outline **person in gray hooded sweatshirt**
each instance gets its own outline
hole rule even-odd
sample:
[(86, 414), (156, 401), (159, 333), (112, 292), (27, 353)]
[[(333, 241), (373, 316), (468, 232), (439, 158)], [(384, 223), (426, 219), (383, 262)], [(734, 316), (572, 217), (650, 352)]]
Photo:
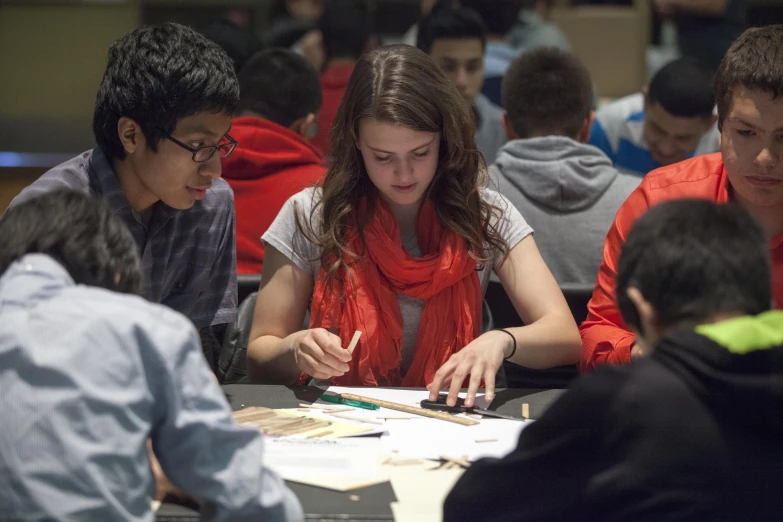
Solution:
[(590, 75), (586, 67), (573, 55), (558, 48), (541, 48), (524, 54), (514, 61), (507, 72), (502, 85), (503, 105), (506, 111), (502, 122), (509, 141), (500, 150), (495, 162), (490, 168), (490, 176), (499, 191), (512, 202), (536, 232), (536, 242), (547, 265), (559, 284), (576, 283), (594, 283), (603, 255), (603, 242), (619, 207), (640, 182), (639, 178), (618, 172), (604, 152), (587, 143), (595, 114), (592, 110), (593, 93)]

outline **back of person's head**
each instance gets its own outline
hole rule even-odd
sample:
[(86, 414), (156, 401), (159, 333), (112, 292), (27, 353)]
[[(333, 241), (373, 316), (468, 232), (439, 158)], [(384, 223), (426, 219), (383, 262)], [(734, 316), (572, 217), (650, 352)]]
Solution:
[(158, 26), (146, 26), (135, 29), (113, 44), (109, 51), (108, 64), (97, 95), (93, 120), (93, 131), (97, 143), (110, 158), (124, 159), (126, 154), (118, 133), (118, 122), (123, 116), (132, 119), (139, 125), (150, 148), (155, 152), (160, 141), (173, 132), (179, 120), (202, 112), (233, 114), (239, 101), (239, 87), (231, 60), (220, 46), (190, 28), (174, 23), (166, 23)]
[(11, 207), (0, 220), (0, 273), (5, 272), (11, 264), (27, 254), (37, 253), (48, 255), (64, 267), (77, 284), (100, 287), (119, 292), (141, 295), (143, 290), (140, 263), (135, 241), (124, 223), (110, 212), (109, 208), (101, 199), (71, 190), (59, 190), (49, 192)]
[(323, 43), (327, 61), (331, 59), (340, 58), (358, 59), (367, 49), (368, 42), (373, 34), (374, 26), (371, 12), (366, 0), (334, 0), (327, 3), (318, 25), (323, 37)]
[(661, 68), (652, 78), (647, 89), (647, 105), (659, 104), (665, 111), (673, 116), (681, 118), (691, 118), (698, 117), (709, 119), (713, 114), (715, 103), (713, 91), (713, 77), (711, 72), (695, 60), (688, 58), (682, 58), (673, 61)]
[(730, 110), (736, 89), (741, 88), (769, 93), (775, 100), (783, 96), (783, 24), (748, 29), (736, 39), (724, 56), (715, 78), (715, 95), (718, 108), (719, 124), (721, 124)]
[(239, 74), (240, 94), (239, 114), (251, 114), (260, 116), (284, 127), (289, 127), (299, 119), (319, 112), (322, 101), (322, 94), (318, 73), (304, 57), (285, 49), (269, 49), (255, 54), (247, 63)]
[(452, 7), (449, 2), (437, 4), (430, 13), (419, 22), (419, 28), (417, 38), (417, 47), (425, 53), (430, 54), (436, 41), (441, 39), (464, 40), (480, 40), (483, 51), (486, 44), (486, 30), (483, 22), (479, 14), (471, 9)]
[(592, 112), (593, 94), (592, 83), (589, 72), (582, 62), (572, 54), (557, 48), (540, 48), (525, 53), (513, 61), (506, 73), (502, 85), (502, 103), (507, 115), (507, 121), (517, 138), (526, 139), (534, 136), (561, 135), (576, 139)]
[(771, 308), (770, 269), (768, 245), (762, 228), (745, 210), (736, 205), (721, 205), (705, 200), (685, 199), (666, 202), (654, 207), (636, 221), (622, 249), (618, 266), (616, 291), (618, 306), (624, 321), (632, 328), (644, 334), (638, 310), (628, 295), (628, 288), (636, 288), (655, 311), (657, 327), (663, 330), (682, 324), (698, 324), (726, 314), (759, 314)]
[(522, 6), (522, 0), (459, 0), (462, 7), (474, 10), (480, 15), (486, 27), (488, 34), (494, 36), (505, 36), (517, 22), (518, 16)]

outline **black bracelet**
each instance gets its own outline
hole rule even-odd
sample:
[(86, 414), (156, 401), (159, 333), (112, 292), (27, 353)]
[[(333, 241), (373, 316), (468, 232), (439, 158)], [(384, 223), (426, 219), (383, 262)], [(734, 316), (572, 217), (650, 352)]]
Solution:
[(509, 356), (504, 358), (504, 360), (507, 360), (511, 358), (515, 353), (517, 348), (517, 344), (516, 339), (512, 333), (505, 329), (500, 328), (502, 329), (496, 329), (496, 331), (500, 331), (505, 333), (509, 335), (512, 339), (514, 344), (513, 349), (510, 355)]

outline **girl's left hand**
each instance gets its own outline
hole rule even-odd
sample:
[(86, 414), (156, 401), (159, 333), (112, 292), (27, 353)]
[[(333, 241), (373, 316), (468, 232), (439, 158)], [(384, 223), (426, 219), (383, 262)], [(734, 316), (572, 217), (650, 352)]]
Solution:
[(454, 406), (463, 383), (468, 376), (471, 376), (464, 405), (473, 408), (477, 391), (483, 378), (485, 385), (485, 398), (488, 403), (494, 398), (496, 374), (503, 362), (506, 353), (510, 353), (513, 348), (513, 341), (505, 332), (491, 331), (483, 334), (452, 356), (436, 373), (432, 383), (427, 386), (430, 392), (430, 400), (437, 400), (439, 391), (448, 386), (449, 390), (447, 401), (448, 406)]

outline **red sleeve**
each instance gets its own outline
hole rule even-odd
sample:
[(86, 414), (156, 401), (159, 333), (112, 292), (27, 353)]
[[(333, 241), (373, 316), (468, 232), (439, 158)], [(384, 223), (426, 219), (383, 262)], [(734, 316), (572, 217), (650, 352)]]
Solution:
[(623, 322), (618, 311), (615, 296), (615, 283), (619, 254), (626, 237), (634, 221), (650, 207), (649, 186), (645, 180), (628, 198), (618, 211), (614, 222), (608, 233), (604, 245), (603, 261), (600, 266), (594, 291), (588, 306), (588, 314), (586, 320), (580, 326), (583, 347), (579, 368), (580, 372), (588, 371), (603, 363), (624, 364), (630, 362), (630, 352), (635, 338)]

